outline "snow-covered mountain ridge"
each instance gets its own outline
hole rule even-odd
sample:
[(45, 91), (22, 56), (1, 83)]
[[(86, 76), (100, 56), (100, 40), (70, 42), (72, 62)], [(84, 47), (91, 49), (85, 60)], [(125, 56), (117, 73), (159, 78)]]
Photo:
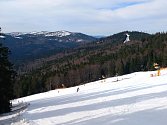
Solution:
[[(151, 77), (151, 74), (156, 74), (156, 71), (152, 72), (138, 72), (122, 76), (114, 77), (90, 83), (83, 85), (65, 89), (60, 89), (54, 90), (47, 92), (29, 96), (14, 100), (13, 103), (14, 105), (19, 102), (23, 102), (30, 103), (27, 109), (19, 113), (19, 115), (16, 114), (0, 117), (0, 123), (4, 124), (4, 125), (12, 123), (12, 125), (41, 125), (45, 124), (50, 125), (107, 125), (158, 125), (166, 125), (167, 121), (166, 117), (167, 115), (167, 69), (161, 71), (161, 76)], [(79, 91), (77, 91), (79, 87)]]
[(75, 33), (67, 31), (62, 30), (62, 31), (48, 32), (48, 31), (34, 32), (26, 32), (28, 33), (24, 32), (17, 32), (7, 33), (7, 35), (12, 35), (10, 36), (16, 37), (24, 35), (42, 35), (48, 37), (46, 36), (51, 36), (62, 37), (67, 36), (72, 34), (76, 34)]

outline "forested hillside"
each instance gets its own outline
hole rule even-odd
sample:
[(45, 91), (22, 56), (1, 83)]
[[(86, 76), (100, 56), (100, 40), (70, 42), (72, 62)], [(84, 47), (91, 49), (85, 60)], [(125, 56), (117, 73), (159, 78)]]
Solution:
[[(63, 53), (56, 55), (53, 59), (49, 60), (44, 63), (42, 63), (40, 67), (31, 69), (31, 72), (28, 72), (23, 75), (18, 76), (18, 79), (15, 85), (15, 95), (19, 97), (20, 96), (24, 96), (45, 91), (58, 88), (75, 86), (81, 84), (112, 76), (125, 74), (133, 72), (138, 71), (154, 70), (153, 63), (158, 63), (162, 67), (167, 66), (167, 33), (159, 33), (151, 35), (145, 33), (137, 32), (126, 32), (128, 31), (116, 34), (106, 38), (103, 38), (95, 42), (89, 43), (72, 50), (68, 50)], [(125, 33), (130, 34), (130, 41), (125, 44), (123, 42), (125, 39)]]

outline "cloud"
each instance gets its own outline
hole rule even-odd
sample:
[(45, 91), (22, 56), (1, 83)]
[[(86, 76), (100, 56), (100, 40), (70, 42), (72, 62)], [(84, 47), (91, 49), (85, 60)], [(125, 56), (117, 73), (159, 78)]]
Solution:
[[(95, 0), (0, 0), (1, 9), (0, 16), (1, 18), (0, 23), (5, 32), (20, 31), (34, 31), (47, 30), (51, 31), (60, 30), (66, 30), (82, 32), (90, 34), (103, 34), (107, 35), (121, 31), (126, 30), (136, 30), (153, 32), (162, 31), (166, 31), (167, 27), (165, 22), (167, 19), (167, 13), (166, 8), (167, 4), (166, 0), (103, 0), (99, 1)], [(156, 28), (153, 27), (156, 26)]]

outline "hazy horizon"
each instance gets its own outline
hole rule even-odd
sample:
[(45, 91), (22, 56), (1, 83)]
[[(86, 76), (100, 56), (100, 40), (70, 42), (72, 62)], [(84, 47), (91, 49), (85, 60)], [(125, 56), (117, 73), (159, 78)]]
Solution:
[(2, 27), (2, 31), (6, 33), (15, 32), (30, 32), (37, 31), (35, 32), (46, 31), (50, 31), (48, 32), (64, 30), (72, 32), (79, 32), (84, 33), (90, 35), (103, 35), (105, 36), (114, 34), (119, 32), (126, 31), (140, 31), (148, 33), (166, 32), (167, 26), (166, 24), (167, 20), (167, 13), (166, 9), (167, 1), (163, 0), (111, 0), (98, 1), (94, 0), (79, 0), (81, 1), (73, 0), (27, 0), (29, 1), (23, 0), (0, 0), (1, 9), (0, 16), (1, 18), (0, 23), (0, 27)]

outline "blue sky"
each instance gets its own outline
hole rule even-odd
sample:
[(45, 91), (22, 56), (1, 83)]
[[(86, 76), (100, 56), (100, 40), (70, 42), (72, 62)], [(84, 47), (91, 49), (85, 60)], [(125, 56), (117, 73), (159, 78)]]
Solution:
[(131, 6), (140, 5), (138, 4), (143, 4), (148, 1), (134, 1), (126, 2), (122, 1), (124, 2), (119, 3), (114, 6), (111, 6), (111, 8), (113, 11), (119, 9), (125, 8)]
[(167, 24), (166, 26), (167, 18), (167, 13), (166, 8), (167, 4), (167, 0), (98, 0), (100, 1), (94, 0), (0, 0), (1, 11), (0, 12), (0, 25), (4, 32), (20, 32), (43, 31), (51, 31), (66, 30), (76, 32), (81, 32), (92, 35), (110, 35), (119, 32), (127, 30), (133, 31), (132, 30), (142, 31), (150, 33), (160, 32), (163, 31), (167, 32)]

